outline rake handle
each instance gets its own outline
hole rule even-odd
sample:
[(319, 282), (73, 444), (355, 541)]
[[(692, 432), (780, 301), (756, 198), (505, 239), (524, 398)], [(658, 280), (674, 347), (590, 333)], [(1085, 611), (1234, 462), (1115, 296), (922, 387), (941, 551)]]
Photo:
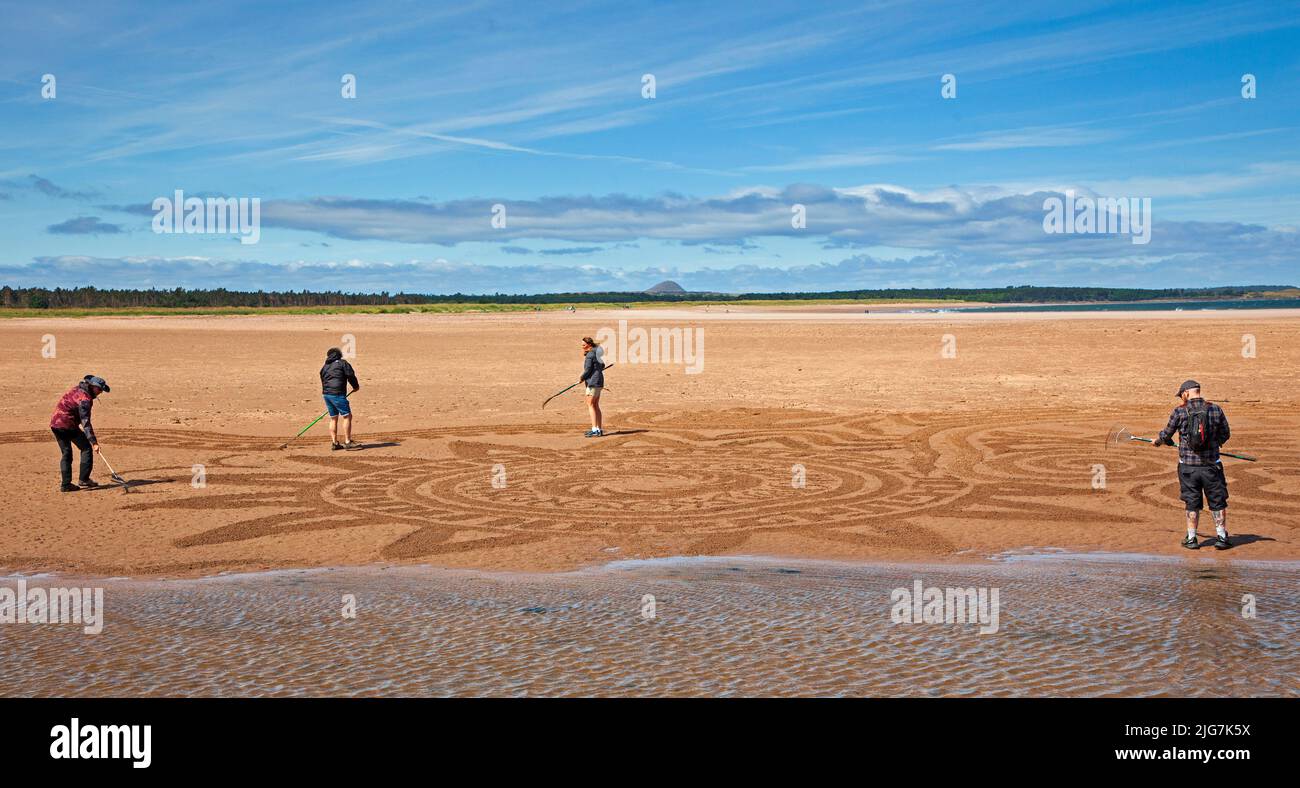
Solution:
[(110, 471), (110, 473), (113, 477), (117, 475), (113, 467), (101, 451), (99, 454), (100, 459), (103, 461)]
[[(544, 409), (547, 404), (552, 400), (564, 393), (583, 383), (583, 381), (580, 381), (568, 386), (544, 400), (542, 407)], [(605, 365), (603, 369), (608, 370), (616, 365), (612, 362), (611, 364)]]
[(328, 411), (326, 411), (308, 424), (294, 436), (295, 438), (299, 437), (309, 430), (317, 423), (327, 415)]
[(545, 400), (542, 407), (544, 408), (549, 402), (560, 395), (577, 386), (580, 383), (575, 383), (566, 387), (555, 394), (552, 395)]
[[(300, 437), (313, 427), (317, 423), (328, 415), (328, 409), (310, 423), (309, 423), (303, 428), (292, 438), (280, 446), (281, 450), (285, 448), (294, 440)], [(351, 393), (345, 396), (349, 399), (358, 390), (354, 389)]]
[[(1220, 450), (1221, 455), (1243, 460), (1252, 462), (1256, 462), (1257, 458), (1252, 456), (1228, 452)], [(1149, 443), (1154, 443), (1153, 439), (1136, 436), (1129, 436), (1129, 440), (1134, 440)], [(1177, 443), (1171, 442), (1171, 445), (1177, 447)]]
[(116, 473), (116, 471), (101, 450), (98, 454), (100, 458), (108, 468), (110, 472), (110, 478), (123, 484), (126, 484), (126, 480)]

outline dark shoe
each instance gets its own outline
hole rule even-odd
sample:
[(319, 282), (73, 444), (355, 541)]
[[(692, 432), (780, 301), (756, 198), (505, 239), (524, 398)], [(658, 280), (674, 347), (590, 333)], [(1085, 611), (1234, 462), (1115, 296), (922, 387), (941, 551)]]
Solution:
[(336, 442), (332, 444), (331, 451), (335, 451), (344, 449), (344, 446), (341, 444)]
[(99, 484), (92, 479), (87, 479), (83, 480), (80, 480), (78, 484), (83, 488), (94, 488), (100, 486)]
[(350, 441), (343, 444), (343, 448), (346, 450), (356, 450), (361, 448), (361, 444), (357, 442), (352, 442)]
[(81, 488), (73, 484), (70, 483), (66, 484), (61, 484), (60, 491), (65, 493), (70, 492), (76, 492), (81, 490)]
[(1199, 549), (1199, 544), (1194, 537), (1187, 537), (1179, 543), (1184, 547), (1190, 549)]
[(592, 429), (585, 433), (584, 432), (584, 437), (599, 437), (603, 436), (603, 431), (596, 429)]
[(1223, 550), (1230, 549), (1232, 546), (1227, 537), (1217, 537), (1211, 542), (1211, 543), (1216, 550)]

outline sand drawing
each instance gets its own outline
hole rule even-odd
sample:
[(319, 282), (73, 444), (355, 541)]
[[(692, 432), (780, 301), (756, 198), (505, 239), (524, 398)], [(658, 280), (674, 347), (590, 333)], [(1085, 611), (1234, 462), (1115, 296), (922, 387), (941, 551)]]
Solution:
[[(1101, 438), (1114, 414), (1098, 413), (1093, 421), (1065, 425), (1052, 410), (1019, 410), (976, 420), (948, 414), (837, 414), (753, 408), (711, 412), (706, 418), (685, 411), (625, 413), (606, 439), (554, 449), (555, 425), (437, 428), (367, 436), (380, 449), (341, 456), (305, 446), (276, 463), (250, 463), (245, 460), (275, 451), (277, 439), (158, 429), (124, 430), (112, 435), (115, 445), (189, 448), (205, 456), (213, 486), (124, 501), (125, 509), (221, 513), (212, 526), (175, 540), (177, 548), (207, 546), (312, 531), (408, 524), (410, 531), (380, 549), (384, 559), (413, 559), (524, 544), (583, 533), (633, 545), (668, 534), (689, 539), (688, 553), (742, 551), (752, 535), (770, 532), (867, 547), (880, 540), (938, 555), (955, 551), (950, 541), (920, 520), (953, 517), (973, 525), (1017, 518), (1061, 525), (1096, 523), (1099, 496), (1106, 496), (1106, 523), (1141, 523), (1128, 503), (1164, 507), (1176, 494), (1169, 454), (1142, 448), (1109, 450)], [(1300, 518), (1300, 452), (1286, 446), (1283, 414), (1259, 422), (1247, 439), (1269, 462), (1229, 466), (1242, 515), (1291, 529)], [(385, 447), (415, 439), (442, 442), (451, 457), (439, 459), (399, 456)], [(1107, 468), (1106, 490), (1093, 489), (1090, 472), (1098, 462)], [(11, 433), (8, 441), (44, 440), (40, 433)], [(805, 469), (805, 486), (792, 484), (792, 467)], [(492, 485), (492, 469), (504, 468), (506, 484)]]

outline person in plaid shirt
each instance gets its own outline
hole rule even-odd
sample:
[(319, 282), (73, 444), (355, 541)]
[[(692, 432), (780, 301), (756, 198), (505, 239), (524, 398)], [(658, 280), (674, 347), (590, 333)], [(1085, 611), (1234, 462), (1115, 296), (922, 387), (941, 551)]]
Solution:
[[(1177, 391), (1182, 403), (1172, 411), (1167, 425), (1153, 442), (1152, 446), (1173, 445), (1172, 436), (1178, 432), (1180, 498), (1186, 503), (1187, 536), (1180, 544), (1190, 549), (1198, 549), (1197, 530), (1203, 497), (1208, 504), (1215, 524), (1216, 539), (1209, 543), (1217, 549), (1228, 549), (1231, 545), (1226, 528), (1226, 514), (1228, 491), (1218, 449), (1230, 438), (1229, 425), (1225, 414), (1219, 406), (1202, 398), (1199, 382), (1187, 379)], [(1203, 412), (1204, 440), (1198, 450), (1193, 449), (1189, 427), (1192, 415)]]

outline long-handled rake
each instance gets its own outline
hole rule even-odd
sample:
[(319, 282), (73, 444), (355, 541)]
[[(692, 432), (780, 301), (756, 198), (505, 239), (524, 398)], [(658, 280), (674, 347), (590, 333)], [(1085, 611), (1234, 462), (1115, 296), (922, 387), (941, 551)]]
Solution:
[[(581, 384), (581, 380), (580, 382), (572, 384), (557, 392), (544, 400), (542, 404), (542, 409), (544, 409), (549, 402), (557, 397)], [(612, 363), (603, 368), (607, 370), (615, 366), (616, 365)]]
[[(328, 410), (327, 410), (317, 417), (300, 430), (295, 436), (279, 446), (278, 449), (281, 450), (287, 449), (289, 445), (308, 431), (317, 423), (328, 415)], [(349, 399), (353, 395), (348, 395)]]
[(105, 465), (110, 469), (110, 478), (114, 481), (126, 487), (129, 483), (123, 477), (116, 473), (111, 464), (101, 450), (99, 453), (100, 458), (104, 461)]
[[(1154, 443), (1154, 439), (1133, 435), (1125, 426), (1116, 426), (1111, 428), (1107, 436), (1107, 445), (1116, 445), (1133, 441), (1138, 441), (1148, 443)], [(1221, 455), (1251, 462), (1258, 462), (1257, 458), (1250, 455), (1228, 452), (1220, 450)], [(1174, 442), (1170, 445), (1178, 446)]]
[(324, 412), (313, 420), (298, 432), (295, 436), (279, 446), (278, 448), (281, 450), (287, 449), (290, 444), (309, 430), (317, 423), (327, 415), (328, 411)]

